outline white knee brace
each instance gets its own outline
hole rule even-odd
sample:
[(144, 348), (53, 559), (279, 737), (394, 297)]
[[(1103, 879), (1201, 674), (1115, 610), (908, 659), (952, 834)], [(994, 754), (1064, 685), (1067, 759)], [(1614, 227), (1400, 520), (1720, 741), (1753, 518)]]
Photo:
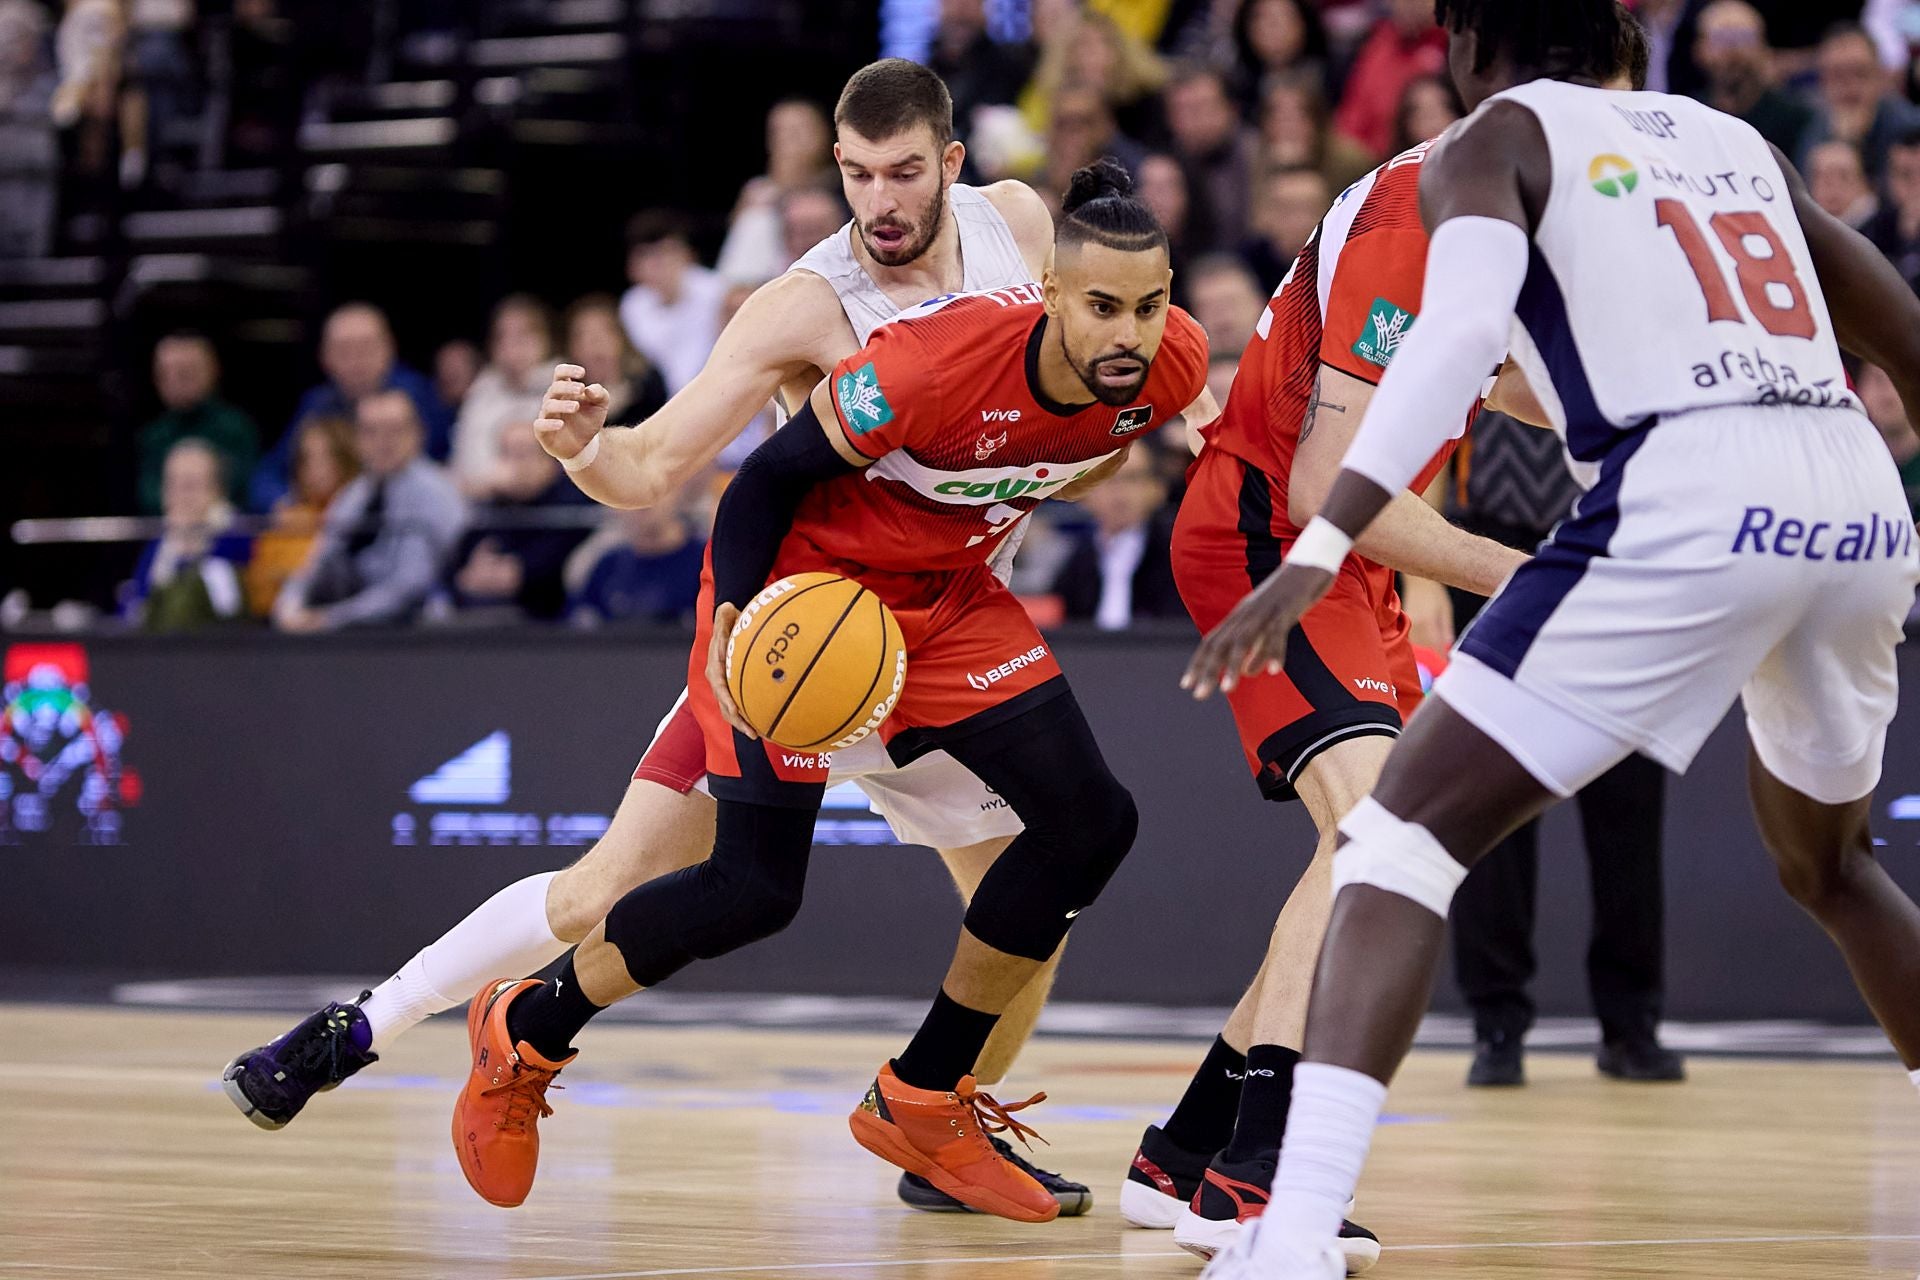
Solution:
[(1338, 826), (1349, 841), (1336, 853), (1333, 865), (1334, 893), (1351, 884), (1365, 884), (1405, 897), (1445, 919), (1455, 893), (1468, 872), (1424, 827), (1396, 818), (1371, 798), (1361, 800)]

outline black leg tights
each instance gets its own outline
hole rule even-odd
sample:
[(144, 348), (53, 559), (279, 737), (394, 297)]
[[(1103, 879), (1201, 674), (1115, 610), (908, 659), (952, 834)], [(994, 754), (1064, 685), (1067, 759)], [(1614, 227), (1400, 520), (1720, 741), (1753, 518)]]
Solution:
[(708, 861), (661, 876), (627, 893), (608, 913), (605, 923), (606, 939), (618, 949), (635, 984), (653, 987), (696, 959), (711, 959), (779, 932), (792, 922), (801, 904), (817, 811), (721, 800), (717, 802), (715, 846)]
[(1011, 955), (1043, 961), (1054, 953), (1078, 913), (1093, 903), (1130, 849), (1138, 827), (1138, 812), (1130, 793), (1111, 773), (1072, 693), (1063, 693), (1007, 721), (978, 731), (939, 739), (940, 745), (1007, 801), (1026, 826), (983, 877), (964, 919), (966, 929), (980, 942)]

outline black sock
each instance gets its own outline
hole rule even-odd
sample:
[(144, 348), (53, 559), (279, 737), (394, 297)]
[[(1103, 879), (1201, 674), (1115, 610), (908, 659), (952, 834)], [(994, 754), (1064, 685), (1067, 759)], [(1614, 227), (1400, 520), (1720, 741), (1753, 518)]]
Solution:
[(1186, 1151), (1210, 1157), (1226, 1145), (1231, 1138), (1248, 1058), (1218, 1035), (1161, 1131), (1177, 1146)]
[(949, 1090), (964, 1076), (970, 1073), (1001, 1015), (973, 1010), (954, 1001), (942, 989), (935, 1000), (925, 1020), (905, 1050), (892, 1062), (896, 1077), (911, 1087), (932, 1090)]
[(1294, 1070), (1302, 1057), (1298, 1051), (1274, 1045), (1255, 1045), (1248, 1050), (1246, 1077), (1232, 1136), (1223, 1153), (1228, 1161), (1244, 1161), (1279, 1150), (1284, 1133), (1291, 1100)]
[(526, 1041), (537, 1053), (555, 1062), (572, 1054), (572, 1040), (603, 1007), (595, 1004), (584, 995), (573, 966), (577, 948), (567, 952), (561, 959), (537, 976), (544, 979), (543, 985), (518, 997), (508, 1012), (507, 1029), (515, 1041)]

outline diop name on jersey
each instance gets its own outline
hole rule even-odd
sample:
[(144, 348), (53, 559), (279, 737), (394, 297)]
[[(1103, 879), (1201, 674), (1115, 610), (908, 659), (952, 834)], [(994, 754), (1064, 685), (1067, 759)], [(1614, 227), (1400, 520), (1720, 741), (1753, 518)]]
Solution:
[(1693, 380), (1698, 388), (1712, 389), (1727, 383), (1744, 382), (1755, 386), (1757, 402), (1764, 405), (1786, 404), (1822, 408), (1852, 408), (1856, 402), (1844, 386), (1836, 386), (1831, 378), (1808, 384), (1791, 365), (1773, 360), (1757, 349), (1750, 353), (1728, 348), (1713, 361), (1692, 365)]

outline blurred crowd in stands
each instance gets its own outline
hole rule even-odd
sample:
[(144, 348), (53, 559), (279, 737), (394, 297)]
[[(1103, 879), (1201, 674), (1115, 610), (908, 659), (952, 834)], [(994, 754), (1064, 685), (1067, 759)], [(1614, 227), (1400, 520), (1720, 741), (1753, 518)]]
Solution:
[[(276, 163), (291, 143), (301, 104), (301, 85), (314, 83), (327, 73), (311, 45), (303, 52), (276, 0), (218, 0), (218, 23), (203, 21), (205, 0), (0, 0), (0, 256), (43, 255), (53, 242), (56, 210), (75, 212), (95, 207), (102, 188), (138, 189), (149, 181), (155, 157), (220, 153), (241, 162)], [(221, 112), (205, 111), (214, 82), (219, 81)]]
[[(767, 112), (764, 171), (742, 187), (716, 254), (704, 258), (680, 210), (641, 210), (630, 222), (625, 263), (606, 262), (606, 292), (570, 301), (513, 294), (494, 307), (483, 350), (459, 337), (404, 363), (378, 297), (336, 307), (318, 337), (316, 381), (288, 422), (261, 422), (221, 396), (220, 352), (201, 334), (172, 333), (151, 351), (157, 414), (138, 436), (140, 506), (167, 521), (125, 592), (125, 617), (153, 627), (252, 617), (291, 632), (435, 620), (684, 621), (692, 608), (712, 504), (729, 471), (774, 425), (771, 408), (676, 502), (648, 512), (604, 513), (585, 500), (536, 443), (531, 424), (557, 358), (577, 363), (614, 392), (614, 422), (637, 424), (692, 378), (740, 301), (845, 222), (825, 104), (791, 98)], [(1208, 330), (1221, 399), (1269, 297), (1339, 191), (1372, 167), (1460, 118), (1430, 0), (945, 0), (923, 56), (951, 85), (971, 183), (1022, 178), (1055, 203), (1073, 169), (1105, 154), (1123, 161), (1172, 236), (1176, 297)], [(1747, 120), (1799, 165), (1819, 203), (1860, 230), (1920, 288), (1920, 0), (1638, 0), (1656, 50), (1649, 88), (1693, 95)], [(191, 0), (0, 0), (0, 256), (39, 253), (63, 185), (142, 181), (152, 139), (190, 116), (200, 84)], [(1183, 615), (1166, 554), (1184, 465), (1177, 441), (1157, 441), (1082, 504), (1046, 504), (1025, 544), (1014, 584), (1042, 620), (1086, 620), (1108, 629)], [(274, 0), (231, 0), (231, 38), (258, 43), (229, 133), (270, 149), (299, 107)], [(1858, 387), (1916, 499), (1920, 499), (1920, 441), (1880, 371), (1862, 368)], [(238, 512), (271, 517), (271, 531), (249, 538), (225, 532)]]

